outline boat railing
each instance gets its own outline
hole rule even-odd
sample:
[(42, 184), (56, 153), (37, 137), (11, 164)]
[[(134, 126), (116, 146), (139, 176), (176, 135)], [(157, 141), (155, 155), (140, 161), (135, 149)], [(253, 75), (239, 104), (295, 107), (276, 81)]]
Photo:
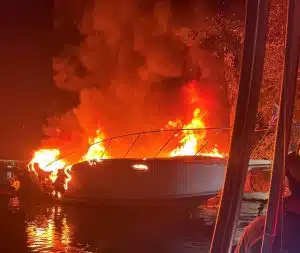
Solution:
[[(186, 136), (199, 133), (204, 131), (209, 132), (211, 137), (216, 136), (223, 132), (230, 134), (231, 129), (230, 127), (218, 128), (210, 127), (212, 128), (185, 128), (167, 129), (163, 129), (144, 131), (137, 132), (124, 134), (106, 138), (102, 140), (95, 142), (88, 146), (87, 150), (78, 149), (69, 153), (60, 156), (59, 158), (48, 165), (49, 166), (53, 163), (60, 160), (68, 160), (67, 158), (74, 156), (82, 155), (88, 153), (89, 149), (96, 145), (100, 145), (105, 148), (95, 160), (101, 160), (110, 157), (127, 159), (125, 158), (140, 159), (150, 158), (154, 159), (158, 158), (169, 157), (169, 154), (172, 148), (167, 148), (172, 145), (172, 141), (178, 141), (177, 145), (173, 145), (174, 147), (179, 145), (180, 140), (182, 137), (181, 132)], [(209, 143), (209, 139), (207, 139), (200, 144), (196, 152), (187, 156), (196, 156), (200, 154), (206, 147)], [(109, 153), (113, 152), (113, 147), (114, 141), (117, 145), (119, 147), (125, 144), (126, 148), (123, 150), (118, 152), (111, 157)], [(152, 154), (148, 155), (146, 154), (149, 149), (148, 145), (154, 142), (158, 142), (158, 147), (151, 148)], [(145, 147), (143, 151), (134, 152), (139, 154), (137, 155), (132, 155), (133, 151), (137, 146), (141, 146)], [(162, 135), (162, 140), (158, 141), (156, 140), (159, 139), (152, 136), (156, 134)], [(147, 135), (152, 135), (151, 140), (145, 141)], [(120, 141), (127, 138), (132, 138), (131, 141)], [(214, 134), (210, 134), (214, 132)], [(163, 151), (167, 150), (167, 152)]]
[[(139, 140), (143, 138), (144, 135), (155, 134), (159, 134), (169, 133), (169, 137), (163, 138), (162, 144), (155, 150), (157, 150), (153, 155), (147, 156), (140, 155), (139, 159), (140, 158), (148, 158), (150, 157), (154, 159), (160, 157), (159, 155), (171, 145), (174, 138), (183, 136), (179, 134), (184, 132), (185, 136), (196, 134), (202, 131), (209, 131), (209, 133), (214, 133), (210, 137), (203, 140), (200, 144), (196, 152), (188, 156), (196, 156), (200, 154), (205, 150), (207, 146), (210, 142), (210, 138), (214, 140), (214, 146), (219, 146), (220, 143), (217, 143), (215, 138), (222, 133), (226, 132), (230, 135), (231, 127), (217, 128), (212, 127), (210, 128), (184, 128), (168, 129), (164, 129), (144, 131), (126, 134), (116, 136), (103, 139), (103, 140), (91, 144), (88, 148), (89, 149), (95, 145), (102, 143), (107, 143), (103, 152), (100, 158), (102, 159), (105, 155), (109, 153), (109, 149), (110, 149), (113, 141), (118, 140), (129, 137), (134, 137), (132, 141), (128, 144), (128, 148), (124, 151), (123, 155), (115, 156), (113, 157), (118, 158), (127, 158), (131, 151), (137, 144)], [(262, 132), (263, 133), (269, 131), (270, 127), (274, 127), (269, 125), (264, 127), (255, 129), (255, 132), (258, 133)], [(226, 151), (222, 153), (227, 153), (229, 150), (224, 150)], [(221, 141), (225, 142), (224, 141), (221, 137)]]
[[(110, 137), (104, 139), (93, 143), (89, 146), (87, 151), (96, 145), (101, 145), (105, 148), (98, 159), (102, 159), (109, 156), (110, 152), (113, 148), (113, 144), (116, 143), (116, 146), (122, 146), (119, 144), (125, 144), (126, 148), (117, 154), (112, 156), (115, 158), (151, 158), (155, 159), (159, 157), (167, 157), (162, 154), (165, 150), (171, 151), (170, 150), (169, 146), (172, 146), (172, 141), (180, 141), (181, 136), (184, 136), (179, 133), (184, 133), (185, 136), (196, 134), (198, 134), (204, 131), (212, 133), (212, 137), (220, 134), (226, 132), (230, 133), (231, 128), (227, 127), (228, 128), (187, 128), (165, 129), (143, 131), (131, 133)], [(199, 146), (196, 152), (189, 156), (195, 156), (201, 153), (209, 143), (209, 139), (205, 139)], [(135, 152), (140, 154), (137, 156), (131, 155), (132, 152), (138, 145), (145, 146), (144, 152)], [(150, 155), (144, 154), (150, 149), (146, 145), (154, 142), (158, 142), (157, 147), (151, 148), (152, 154)], [(82, 150), (77, 150), (61, 157), (58, 159), (64, 159), (79, 152), (82, 152)], [(152, 137), (156, 134), (160, 134), (162, 140), (158, 141), (158, 137)], [(152, 135), (151, 139), (145, 140), (147, 135)], [(131, 141), (121, 141), (127, 138), (131, 138)]]
[[(204, 152), (210, 142), (211, 145), (211, 137), (215, 141), (219, 135), (225, 132), (230, 135), (232, 129), (229, 127), (217, 128), (219, 127), (208, 127), (206, 128), (187, 128), (165, 129), (160, 129), (128, 133), (110, 137), (104, 139), (93, 143), (89, 145), (87, 150), (78, 149), (62, 155), (56, 160), (50, 163), (48, 166), (57, 161), (62, 160), (68, 160), (67, 158), (74, 156), (82, 155), (95, 145), (103, 144), (104, 150), (96, 160), (100, 160), (104, 158), (109, 154), (114, 142), (118, 144), (126, 144), (127, 148), (121, 152), (111, 157), (115, 158), (128, 158), (139, 159), (150, 158), (154, 159), (159, 158), (169, 157), (171, 149), (172, 143), (176, 137), (182, 137), (180, 133), (184, 133), (187, 136), (204, 131), (210, 134), (210, 138), (206, 138), (199, 146), (196, 152), (188, 156), (197, 156)], [(156, 134), (160, 134), (165, 136), (155, 149), (152, 149), (153, 153), (154, 154), (148, 155), (142, 152), (138, 152), (140, 156), (130, 156), (135, 147), (139, 145), (143, 146), (141, 141), (145, 135), (154, 135)], [(252, 153), (263, 143), (265, 137), (267, 136), (271, 129), (274, 129), (275, 124), (271, 124), (265, 126), (256, 128), (255, 132), (262, 135), (256, 146), (253, 150)], [(300, 123), (293, 120), (294, 135), (296, 135), (295, 139), (299, 140), (300, 132)], [(122, 143), (121, 139), (125, 139), (128, 138), (133, 138), (130, 142), (126, 141)], [(222, 150), (222, 154), (227, 154), (229, 150)], [(7, 162), (12, 160), (0, 160), (0, 161)], [(224, 141), (221, 136), (218, 141)], [(214, 146), (218, 146), (220, 144), (216, 142)], [(177, 139), (177, 145), (180, 144), (178, 138)], [(150, 142), (151, 143), (155, 138), (152, 138)], [(72, 165), (72, 164), (69, 163), (65, 165)], [(13, 161), (18, 163), (21, 161)], [(162, 153), (167, 150), (168, 152)], [(168, 134), (168, 136), (164, 135)]]
[[(224, 138), (217, 138), (221, 133), (225, 133), (229, 136), (232, 129), (230, 127), (218, 128), (212, 127), (210, 128), (187, 128), (167, 129), (163, 129), (144, 131), (137, 132), (119, 135), (117, 136), (109, 137), (89, 145), (88, 150), (76, 150), (72, 152), (65, 154), (61, 156), (56, 160), (49, 164), (50, 165), (55, 162), (59, 160), (68, 160), (67, 158), (88, 152), (93, 146), (100, 144), (104, 146), (104, 150), (100, 155), (96, 160), (101, 160), (108, 157), (113, 148), (113, 143), (116, 142), (118, 147), (122, 143), (121, 139), (132, 138), (131, 142), (125, 141), (123, 144), (125, 143), (127, 148), (121, 152), (118, 153), (118, 155), (113, 155), (112, 158), (120, 158), (127, 159), (125, 158), (140, 159), (150, 158), (154, 159), (161, 158), (170, 157), (172, 142), (176, 139), (177, 148), (180, 143), (180, 139), (183, 135), (179, 133), (183, 133), (187, 136), (204, 131), (210, 134), (210, 136), (214, 141), (218, 139), (222, 140)], [(163, 135), (162, 141), (159, 144), (157, 148), (151, 150), (154, 152), (150, 155), (147, 155), (139, 150), (137, 156), (132, 155), (134, 148), (138, 146), (138, 144), (145, 147), (146, 151), (150, 150), (149, 149), (148, 145), (152, 143), (156, 138), (151, 138), (149, 142), (143, 143), (140, 142), (144, 136), (149, 135), (154, 135), (159, 134)], [(197, 151), (188, 156), (197, 156), (204, 152), (210, 142), (210, 138), (207, 138), (199, 145)], [(268, 130), (270, 126), (258, 128), (254, 131), (258, 133), (263, 133)], [(218, 146), (219, 143), (214, 143), (213, 147), (214, 146)], [(228, 152), (226, 149), (223, 154)], [(173, 146), (176, 147), (176, 146), (173, 142)], [(69, 162), (66, 166), (71, 164)]]

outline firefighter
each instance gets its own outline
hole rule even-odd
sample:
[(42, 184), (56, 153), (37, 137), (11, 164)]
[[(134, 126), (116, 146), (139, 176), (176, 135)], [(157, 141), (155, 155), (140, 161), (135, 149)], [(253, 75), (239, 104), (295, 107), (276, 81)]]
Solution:
[[(283, 211), (278, 220), (277, 230), (274, 239), (272, 249), (273, 249), (272, 253), (283, 252), (296, 253), (300, 252), (300, 176), (300, 156), (295, 152), (288, 155), (287, 160), (286, 175), (289, 185), (290, 195), (284, 198), (283, 205)], [(266, 217), (264, 214), (255, 220), (246, 227), (242, 236), (234, 252), (237, 253), (260, 253), (262, 242)]]

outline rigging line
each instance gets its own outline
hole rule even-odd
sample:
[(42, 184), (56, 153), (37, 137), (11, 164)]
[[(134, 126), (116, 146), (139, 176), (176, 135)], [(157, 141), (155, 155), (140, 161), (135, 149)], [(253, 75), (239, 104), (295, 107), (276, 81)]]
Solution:
[(111, 143), (112, 139), (110, 139), (102, 154), (100, 158), (101, 159), (102, 159), (105, 153), (109, 147)]
[(64, 159), (64, 158), (69, 156), (80, 151), (82, 149), (77, 149), (79, 150), (76, 150), (65, 155), (60, 157), (57, 159), (47, 164), (45, 167), (47, 167), (51, 165), (60, 160)]
[[(126, 134), (121, 135), (108, 138), (105, 139), (100, 141), (95, 142), (92, 144), (90, 144), (88, 149), (88, 151), (91, 146), (108, 141), (109, 142), (113, 140), (118, 138), (122, 138), (136, 135), (141, 134), (143, 135), (148, 134), (162, 132), (182, 131), (195, 130), (210, 130), (229, 131), (233, 129), (230, 127), (226, 127), (218, 128), (214, 127), (210, 127), (208, 128), (192, 128), (172, 129), (154, 130), (148, 131), (138, 132)], [(66, 154), (66, 155), (61, 156), (55, 160), (46, 165), (45, 167), (47, 167), (58, 161), (63, 159), (78, 152), (82, 150), (83, 149), (78, 149), (76, 150), (71, 152)], [(253, 131), (258, 132), (265, 131), (268, 129), (264, 128), (257, 128)], [(265, 127), (270, 126), (274, 126), (272, 125), (268, 125)], [(27, 164), (30, 165), (30, 164), (31, 163)]]
[(262, 144), (268, 134), (272, 128), (274, 126), (270, 125), (272, 126), (269, 126), (267, 130), (263, 136), (257, 144), (253, 150), (250, 156), (251, 157), (258, 148), (260, 144)]
[[(266, 111), (266, 114), (270, 112), (273, 106), (273, 110), (274, 108), (274, 103), (272, 103), (268, 108)], [(263, 114), (257, 119), (257, 123), (258, 122), (264, 118)], [(276, 102), (276, 99), (275, 100)]]
[[(202, 151), (204, 147), (208, 144), (208, 140), (206, 140), (204, 144), (202, 144), (200, 148), (198, 150), (194, 155), (195, 156), (201, 151)], [(222, 131), (223, 130), (219, 130), (215, 135), (215, 137), (219, 135)]]
[(123, 157), (123, 158), (127, 158), (126, 157), (136, 143), (142, 134), (141, 132), (139, 135), (138, 133), (138, 135), (133, 142), (129, 148), (126, 153)]
[[(142, 132), (142, 133), (144, 135), (153, 133), (166, 132), (172, 132), (177, 130), (180, 131), (192, 131), (207, 130), (211, 131), (215, 130), (228, 131), (232, 130), (232, 127), (208, 127), (204, 128), (185, 128), (167, 129), (154, 130), (146, 131)], [(108, 138), (95, 142), (92, 144), (90, 146), (107, 141), (108, 141), (111, 139), (122, 138), (136, 135), (140, 134), (141, 132), (134, 132), (136, 133), (133, 133), (125, 134)], [(264, 131), (268, 130), (265, 128), (256, 128), (254, 131), (257, 132)], [(272, 125), (266, 125), (266, 127), (270, 126), (274, 126)], [(193, 133), (189, 133), (187, 134), (191, 134)]]
[(179, 131), (180, 130), (176, 130), (167, 141), (159, 150), (155, 155), (154, 158), (156, 158), (159, 154), (171, 141), (174, 137)]

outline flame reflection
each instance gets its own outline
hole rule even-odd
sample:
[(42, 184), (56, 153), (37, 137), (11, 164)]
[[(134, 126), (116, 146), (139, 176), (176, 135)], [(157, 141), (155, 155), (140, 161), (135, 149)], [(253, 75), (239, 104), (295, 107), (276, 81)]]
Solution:
[(56, 207), (49, 208), (43, 213), (35, 216), (34, 220), (27, 221), (26, 226), (27, 240), (27, 244), (29, 248), (32, 252), (65, 252), (68, 248), (71, 242), (71, 228), (69, 223), (67, 217), (62, 214), (61, 206), (54, 206)]

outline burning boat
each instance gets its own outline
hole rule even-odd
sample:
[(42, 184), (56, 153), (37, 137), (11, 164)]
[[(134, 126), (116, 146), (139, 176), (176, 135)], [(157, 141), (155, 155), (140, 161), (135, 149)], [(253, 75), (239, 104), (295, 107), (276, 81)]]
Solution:
[[(60, 156), (60, 149), (43, 149), (36, 152), (29, 166), (31, 173), (43, 191), (57, 200), (71, 202), (86, 202), (94, 204), (110, 205), (153, 204), (184, 204), (184, 206), (197, 205), (201, 201), (217, 194), (223, 187), (226, 160), (216, 147), (212, 149), (203, 149), (203, 145), (199, 145), (199, 140), (203, 143), (203, 133), (197, 134), (195, 129), (182, 130), (184, 135), (179, 135), (181, 145), (166, 151), (167, 156), (159, 156), (177, 133), (178, 129), (161, 145), (158, 152), (150, 158), (139, 158), (129, 157), (129, 153), (133, 154), (132, 149), (142, 134), (158, 133), (154, 131), (132, 134), (135, 138), (127, 148), (121, 158), (111, 157), (112, 149), (109, 145), (115, 140), (125, 136), (109, 138), (103, 141), (99, 130), (95, 139), (90, 141), (91, 146), (78, 162), (71, 166), (67, 156)], [(251, 160), (248, 168), (264, 166), (264, 161)], [(163, 133), (162, 129), (157, 132)], [(148, 148), (148, 144), (143, 146)], [(109, 143), (104, 145), (105, 141)], [(120, 140), (117, 145), (120, 146)]]
[(68, 188), (63, 194), (63, 199), (76, 202), (100, 202), (104, 204), (115, 205), (121, 204), (154, 203), (161, 202), (175, 203), (175, 200), (179, 200), (183, 203), (199, 203), (199, 199), (209, 197), (216, 194), (222, 187), (224, 179), (225, 160), (220, 158), (208, 157), (181, 157), (179, 158), (153, 159), (104, 159), (99, 162), (91, 163), (85, 162), (74, 165), (71, 171), (72, 183), (69, 184)]
[[(196, 206), (202, 201), (216, 195), (222, 189), (225, 175), (225, 170), (226, 160), (223, 158), (208, 156), (182, 156), (182, 157), (139, 159), (121, 158), (123, 159), (106, 159), (83, 162), (73, 165), (72, 168), (66, 168), (57, 172), (55, 181), (49, 180), (41, 180), (41, 175), (39, 181), (43, 182), (42, 189), (45, 193), (63, 202), (82, 203), (88, 203), (105, 206), (149, 205), (169, 205)], [(250, 160), (249, 169), (269, 166), (269, 161)], [(49, 177), (44, 170), (44, 179)]]
[[(105, 139), (103, 133), (98, 129), (94, 138), (87, 139), (90, 146), (87, 152), (81, 153), (74, 163), (66, 156), (61, 156), (60, 149), (41, 149), (36, 152), (29, 166), (31, 173), (44, 192), (60, 201), (83, 202), (111, 205), (149, 204), (151, 203), (176, 204), (180, 203), (197, 205), (201, 199), (206, 199), (216, 194), (222, 189), (226, 162), (225, 154), (220, 153), (217, 146), (207, 147), (207, 131), (212, 129), (206, 128), (199, 108), (195, 108), (192, 120), (187, 124), (183, 124), (179, 121), (170, 121), (165, 129), (154, 131), (134, 133)], [(154, 143), (157, 143), (157, 134), (161, 134), (163, 138), (157, 149), (153, 148)], [(142, 149), (134, 150), (140, 139), (148, 141), (140, 145)], [(112, 148), (114, 140), (117, 145), (117, 152)], [(150, 155), (144, 155), (144, 150), (153, 151)], [(133, 137), (130, 143), (125, 140), (129, 136)], [(120, 153), (120, 146), (127, 148)], [(223, 130), (215, 128), (218, 134)], [(148, 139), (143, 136), (152, 136)]]
[[(109, 205), (147, 203), (175, 203), (182, 202), (199, 203), (199, 199), (207, 198), (216, 194), (222, 187), (224, 178), (225, 158), (224, 160), (215, 148), (210, 153), (196, 152), (191, 148), (192, 153), (198, 153), (191, 157), (188, 151), (192, 146), (187, 140), (188, 148), (184, 146), (174, 149), (169, 157), (135, 158), (126, 158), (133, 145), (130, 145), (125, 155), (121, 158), (112, 158), (105, 154), (107, 147), (103, 149), (103, 143), (97, 142), (92, 145), (81, 161), (71, 166), (65, 160), (60, 158), (60, 151), (57, 149), (49, 149), (37, 151), (29, 167), (36, 182), (40, 184), (42, 190), (55, 198), (64, 201), (81, 202), (100, 203)], [(161, 147), (156, 155), (163, 150)]]
[[(210, 156), (206, 155), (184, 156), (178, 156), (162, 158), (145, 158), (141, 159), (131, 158), (104, 158), (92, 159), (80, 162), (72, 166), (66, 164), (63, 160), (59, 159), (59, 150), (41, 150), (37, 152), (35, 157), (30, 164), (31, 175), (45, 193), (63, 201), (81, 202), (100, 203), (109, 205), (146, 203), (168, 202), (175, 203), (177, 199), (181, 202), (199, 203), (199, 199), (207, 198), (217, 193), (222, 187), (224, 177), (225, 159), (212, 152)], [(98, 149), (96, 145), (95, 150), (91, 149), (85, 156), (86, 157), (93, 152)]]
[[(206, 199), (216, 194), (222, 189), (225, 175), (226, 153), (220, 153), (215, 143), (222, 137), (214, 138), (209, 130), (216, 130), (216, 135), (231, 129), (206, 128), (199, 107), (193, 111), (193, 116), (190, 122), (185, 124), (178, 120), (169, 122), (165, 128), (153, 131), (134, 133), (105, 139), (102, 131), (98, 129), (94, 137), (88, 137), (89, 149), (78, 156), (73, 163), (68, 156), (61, 156), (60, 149), (43, 149), (36, 151), (29, 167), (34, 179), (41, 187), (42, 191), (60, 201), (85, 202), (109, 205), (121, 205), (158, 203), (169, 204), (188, 203), (197, 205), (201, 199)], [(208, 139), (213, 140), (215, 145), (207, 147)], [(157, 142), (159, 133), (162, 137), (161, 142)], [(145, 155), (144, 151), (151, 150), (151, 154)], [(130, 142), (126, 141), (128, 137), (134, 137)], [(141, 145), (137, 144), (141, 139), (145, 142)], [(117, 148), (115, 151), (112, 143), (116, 143)], [(158, 148), (153, 148), (155, 143), (158, 143)], [(125, 150), (119, 151), (124, 146)]]
[[(42, 190), (58, 199), (66, 201), (80, 201), (99, 202), (107, 204), (151, 202), (171, 200), (182, 200), (191, 201), (196, 200), (214, 195), (222, 188), (224, 177), (225, 160), (223, 154), (220, 154), (216, 145), (212, 147), (206, 147), (207, 141), (207, 131), (212, 129), (206, 128), (199, 107), (193, 111), (193, 117), (189, 123), (184, 124), (179, 120), (171, 121), (162, 129), (146, 132), (129, 134), (105, 139), (102, 131), (98, 129), (94, 138), (88, 137), (89, 151), (82, 153), (73, 163), (68, 157), (60, 155), (60, 149), (43, 149), (36, 151), (29, 167), (37, 182), (42, 185)], [(135, 150), (137, 143), (143, 138), (144, 143)], [(114, 140), (117, 145), (117, 152), (111, 147)], [(125, 141), (126, 137), (134, 137), (130, 142)], [(162, 142), (157, 142), (159, 133), (162, 137)], [(152, 154), (146, 155), (142, 152), (151, 150)], [(123, 152), (119, 150), (122, 146), (126, 148)], [(221, 129), (213, 129), (219, 132)], [(172, 146), (171, 140), (175, 141)], [(158, 143), (158, 147), (153, 147)]]

